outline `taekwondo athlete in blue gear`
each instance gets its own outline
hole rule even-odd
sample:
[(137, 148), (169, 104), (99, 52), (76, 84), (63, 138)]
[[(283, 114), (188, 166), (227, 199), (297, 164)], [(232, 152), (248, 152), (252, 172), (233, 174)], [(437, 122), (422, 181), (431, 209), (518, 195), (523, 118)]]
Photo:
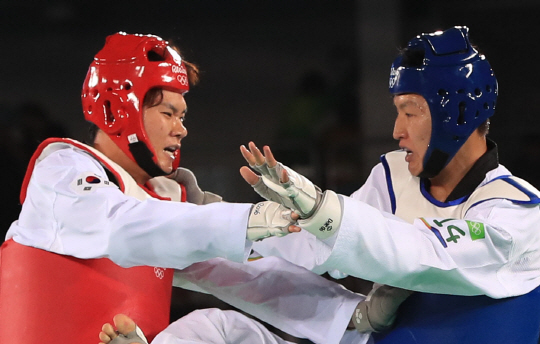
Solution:
[[(488, 61), (470, 44), (467, 27), (455, 27), (445, 31), (420, 35), (408, 43), (407, 50), (415, 53), (400, 55), (392, 64), (389, 86), (392, 95), (408, 93), (420, 94), (427, 100), (432, 118), (432, 135), (424, 161), (424, 168), (419, 177), (428, 178), (435, 176), (445, 167), (471, 134), (494, 113), (498, 91), (497, 81)], [(392, 343), (410, 344), (431, 343), (452, 344), (457, 343), (538, 343), (540, 327), (540, 286), (527, 294), (511, 298), (495, 299), (484, 296), (461, 296), (421, 293), (415, 293), (402, 304), (397, 315), (395, 326), (389, 333), (374, 333), (375, 342), (383, 344)], [(530, 204), (538, 204), (538, 196), (531, 195)]]
[[(273, 254), (320, 273), (334, 271), (382, 284), (391, 289), (416, 291), (399, 306), (394, 325), (372, 334), (376, 344), (409, 344), (538, 343), (540, 329), (540, 232), (539, 191), (498, 163), (496, 143), (486, 138), (490, 117), (494, 114), (498, 92), (497, 81), (489, 63), (469, 42), (468, 27), (455, 27), (444, 31), (419, 35), (411, 41), (392, 65), (389, 86), (397, 112), (393, 135), (402, 150), (384, 154), (361, 188), (348, 197), (306, 186), (312, 183), (295, 172), (278, 173), (279, 181), (263, 169), (287, 169), (274, 159), (269, 148), (265, 146), (263, 155), (253, 143), (242, 151), (251, 168), (260, 173), (260, 177), (246, 167), (241, 170), (243, 176), (263, 198), (273, 199), (300, 214), (299, 224), (306, 231), (283, 238), (256, 243), (253, 248), (262, 255)], [(353, 316), (352, 321), (359, 331), (365, 327), (365, 317)], [(298, 202), (296, 189), (308, 194), (310, 202)], [(376, 307), (365, 300), (354, 313), (361, 312), (360, 306)], [(324, 219), (333, 219), (332, 228), (324, 226)]]

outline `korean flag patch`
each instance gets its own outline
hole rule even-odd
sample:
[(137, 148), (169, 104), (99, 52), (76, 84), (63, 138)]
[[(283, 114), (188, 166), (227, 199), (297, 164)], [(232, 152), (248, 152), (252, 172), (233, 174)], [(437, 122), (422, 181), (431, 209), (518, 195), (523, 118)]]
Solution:
[(70, 186), (73, 191), (79, 194), (86, 194), (94, 191), (98, 188), (105, 187), (116, 187), (115, 184), (98, 176), (94, 174), (88, 173), (84, 173), (79, 175), (75, 180), (71, 182)]

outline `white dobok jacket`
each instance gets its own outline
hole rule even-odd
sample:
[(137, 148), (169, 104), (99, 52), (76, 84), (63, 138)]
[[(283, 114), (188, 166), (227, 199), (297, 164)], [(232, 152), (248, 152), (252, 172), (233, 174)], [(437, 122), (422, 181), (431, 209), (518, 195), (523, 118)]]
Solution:
[[(23, 245), (83, 259), (106, 258), (123, 267), (154, 266), (179, 270), (198, 262), (186, 275), (195, 276), (208, 285), (221, 285), (220, 291), (231, 295), (235, 299), (261, 311), (263, 320), (296, 336), (309, 338), (317, 343), (337, 343), (343, 334), (355, 307), (364, 298), (307, 270), (276, 257), (264, 258), (252, 263), (244, 264), (252, 243), (246, 240), (246, 225), (251, 204), (217, 203), (200, 206), (187, 203), (179, 203), (181, 190), (176, 183), (164, 177), (154, 178), (145, 188), (141, 188), (124, 170), (97, 151), (76, 141), (64, 139), (47, 145), (36, 160), (26, 191), (26, 196), (19, 219), (11, 225), (6, 238)], [(119, 175), (123, 191), (109, 179), (104, 164)], [(178, 285), (186, 284), (180, 272), (175, 279)], [(173, 201), (157, 199), (167, 197)]]
[[(528, 183), (515, 177), (504, 167), (496, 163), (496, 149), (490, 170), (476, 173), (482, 182), (475, 183), (468, 194), (448, 202), (438, 202), (427, 191), (423, 181), (409, 174), (404, 152), (392, 152), (384, 155), (363, 186), (349, 197), (340, 195), (344, 207), (341, 227), (335, 236), (322, 242), (306, 231), (279, 238), (270, 238), (253, 244), (253, 249), (263, 256), (278, 256), (318, 273), (330, 272), (334, 277), (342, 277), (347, 274), (364, 279), (417, 291), (456, 295), (486, 295), (493, 298), (503, 298), (527, 293), (540, 285), (540, 213), (538, 191)], [(252, 304), (247, 304), (237, 296), (221, 288), (231, 284), (220, 278), (200, 278), (200, 271), (204, 269), (197, 264), (183, 271), (184, 277), (212, 294), (265, 320), (264, 313)], [(345, 319), (350, 313), (350, 309), (345, 307), (333, 315)], [(318, 341), (322, 343), (335, 343), (340, 337), (329, 338), (333, 341)], [(255, 277), (249, 286), (256, 291)], [(354, 340), (367, 340), (359, 335)], [(342, 343), (349, 342), (343, 338)]]
[(381, 163), (374, 167), (365, 184), (349, 197), (341, 196), (344, 207), (341, 227), (335, 236), (322, 243), (309, 233), (269, 239), (254, 244), (254, 249), (263, 255), (278, 255), (318, 272), (337, 270), (342, 273), (373, 281), (416, 291), (457, 295), (486, 295), (496, 299), (525, 294), (540, 285), (540, 221), (539, 192), (527, 182), (515, 177), (502, 165), (489, 171), (478, 187), (470, 194), (453, 201), (445, 203), (437, 201), (427, 192), (423, 181), (408, 172), (404, 152), (392, 152), (383, 156)]

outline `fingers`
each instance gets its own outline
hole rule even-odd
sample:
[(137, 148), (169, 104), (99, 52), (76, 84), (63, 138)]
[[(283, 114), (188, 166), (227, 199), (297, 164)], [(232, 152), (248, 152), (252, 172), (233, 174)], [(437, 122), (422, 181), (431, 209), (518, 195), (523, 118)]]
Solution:
[(264, 156), (255, 144), (253, 141), (249, 142), (248, 146), (253, 157), (255, 161), (256, 165), (263, 165), (265, 162), (265, 158)]
[(271, 167), (271, 168), (277, 165), (277, 162), (273, 155), (269, 146), (264, 146), (263, 149), (264, 153), (264, 157), (269, 167)]
[(281, 183), (288, 183), (289, 181), (289, 177), (287, 172), (284, 168), (281, 173), (280, 180)]
[[(293, 224), (288, 227), (288, 230), (290, 233), (299, 232), (301, 231), (301, 228), (298, 226)], [(291, 219), (294, 221), (298, 220), (300, 217), (298, 214), (293, 211), (292, 213), (291, 211)]]
[(295, 225), (291, 225), (288, 227), (288, 231), (291, 233), (300, 232), (301, 230), (301, 228)]
[(258, 148), (253, 141), (250, 141), (247, 148), (243, 145), (240, 147), (241, 153), (250, 166), (258, 165), (262, 165), (266, 162), (269, 167), (274, 167), (277, 163), (277, 162), (273, 155), (269, 146), (264, 146), (263, 149), (264, 155)]
[(255, 185), (258, 181), (260, 177), (249, 168), (246, 166), (244, 166), (240, 168), (240, 173), (246, 182), (251, 185)]
[(250, 166), (252, 166), (256, 164), (255, 158), (251, 152), (243, 145), (240, 146), (241, 153), (244, 158)]

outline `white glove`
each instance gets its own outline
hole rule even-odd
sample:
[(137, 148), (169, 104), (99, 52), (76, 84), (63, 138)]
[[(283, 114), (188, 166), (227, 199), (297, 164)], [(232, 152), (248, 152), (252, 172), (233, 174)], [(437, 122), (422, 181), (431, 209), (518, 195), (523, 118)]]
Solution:
[(288, 229), (289, 226), (296, 222), (291, 217), (291, 210), (288, 209), (277, 203), (269, 201), (265, 201), (255, 204), (252, 208), (248, 219), (247, 236), (248, 239), (254, 241), (259, 241), (266, 238), (274, 236), (283, 236), (290, 233)]
[(205, 191), (202, 191), (198, 185), (197, 180), (193, 172), (188, 169), (184, 168), (179, 168), (168, 177), (173, 179), (184, 186), (186, 190), (186, 198), (187, 202), (199, 205), (202, 205), (222, 201), (222, 197), (213, 193)]
[(308, 218), (298, 220), (298, 226), (308, 231), (313, 234), (318, 238), (322, 240), (326, 239), (333, 235), (340, 227), (343, 208), (338, 196), (336, 193), (330, 190), (326, 190), (323, 194), (322, 199), (317, 205), (312, 216)]
[[(310, 232), (320, 239), (326, 239), (335, 233), (341, 224), (342, 206), (336, 193), (330, 190), (323, 192), (308, 179), (286, 166), (278, 162), (275, 167), (269, 167), (266, 162), (261, 165), (250, 165), (250, 167), (261, 174), (261, 178), (253, 187), (257, 193), (264, 198), (281, 204), (299, 214), (302, 220), (298, 221), (299, 226)], [(284, 169), (289, 177), (289, 181), (284, 183), (280, 181)]]
[[(286, 166), (278, 162), (276, 166), (270, 168), (266, 162), (261, 165), (250, 165), (250, 167), (261, 174), (261, 178), (253, 187), (257, 193), (267, 200), (271, 200), (280, 203), (299, 214), (301, 218), (306, 218), (312, 215), (322, 196), (321, 190), (317, 187), (308, 179)], [(283, 183), (280, 181), (283, 169), (285, 170), (289, 178), (289, 182)]]

